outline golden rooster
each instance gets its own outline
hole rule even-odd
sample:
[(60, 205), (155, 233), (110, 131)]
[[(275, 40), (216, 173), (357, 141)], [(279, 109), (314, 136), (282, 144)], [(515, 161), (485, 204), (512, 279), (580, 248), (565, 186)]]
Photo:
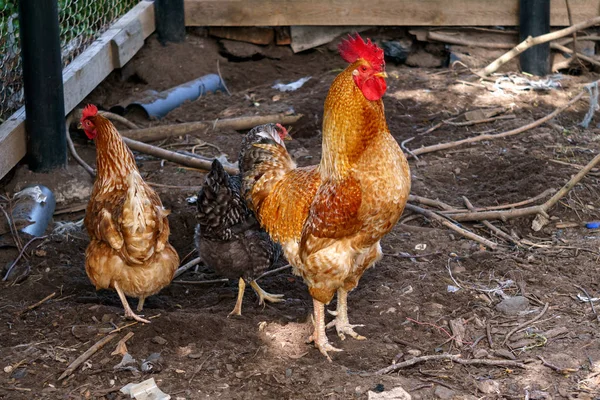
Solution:
[(83, 111), (80, 124), (89, 139), (95, 139), (97, 154), (97, 174), (90, 200), (87, 207), (84, 223), (91, 240), (86, 252), (86, 273), (97, 289), (116, 289), (125, 310), (125, 316), (146, 323), (150, 322), (131, 311), (126, 296), (139, 298), (137, 310), (142, 311), (145, 298), (158, 292), (170, 283), (179, 264), (179, 256), (168, 240), (170, 231), (167, 217), (169, 213), (163, 206), (159, 197), (153, 189), (144, 182), (137, 167), (132, 153), (123, 141), (117, 130), (109, 120), (99, 114), (95, 105), (88, 105)]
[(328, 93), (324, 107), (322, 157), (318, 165), (298, 169), (285, 148), (278, 141), (282, 128), (271, 124), (254, 128), (245, 138), (240, 157), (240, 170), (243, 176), (243, 192), (248, 204), (271, 237), (282, 245), (285, 255), (297, 274), (303, 277), (313, 298), (314, 312), (314, 332), (310, 339), (320, 351), (331, 361), (327, 351), (341, 351), (329, 343), (325, 331), (324, 304), (328, 304), (337, 291), (337, 310), (331, 313), (336, 317), (327, 327), (335, 326), (339, 337), (343, 340), (346, 334), (361, 340), (366, 338), (356, 333), (349, 321), (347, 309), (347, 294), (356, 287), (365, 270), (382, 257), (380, 239), (394, 227), (401, 215), (410, 192), (410, 175), (408, 163), (398, 144), (389, 131), (385, 118), (382, 98), (386, 89), (383, 51), (370, 41), (365, 42), (358, 34), (340, 43), (340, 54), (350, 65), (336, 77)]

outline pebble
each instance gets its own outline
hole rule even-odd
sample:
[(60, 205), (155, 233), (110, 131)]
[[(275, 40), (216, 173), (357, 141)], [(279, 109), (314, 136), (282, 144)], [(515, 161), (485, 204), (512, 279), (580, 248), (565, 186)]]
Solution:
[(368, 394), (368, 400), (410, 400), (412, 399), (411, 395), (402, 388), (403, 387), (398, 386), (388, 391), (379, 392), (369, 391)]
[(483, 349), (476, 349), (473, 353), (473, 357), (476, 358), (482, 359), (483, 358), (487, 358), (489, 354), (487, 350)]
[(500, 386), (499, 382), (492, 380), (484, 380), (476, 383), (477, 388), (483, 393), (486, 394), (496, 394), (500, 393)]
[(165, 345), (167, 342), (168, 341), (160, 336), (155, 336), (152, 340), (153, 343), (161, 345)]
[(438, 398), (444, 400), (450, 400), (455, 396), (455, 392), (452, 390), (443, 386), (436, 386), (436, 388), (434, 392), (434, 395)]
[(496, 310), (506, 315), (518, 315), (522, 311), (526, 310), (529, 305), (529, 300), (522, 296), (517, 296), (505, 299), (495, 306)]

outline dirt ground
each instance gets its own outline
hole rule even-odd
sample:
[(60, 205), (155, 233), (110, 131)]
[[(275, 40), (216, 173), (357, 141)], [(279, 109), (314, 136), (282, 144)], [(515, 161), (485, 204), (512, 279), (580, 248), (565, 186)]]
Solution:
[[(531, 227), (533, 216), (492, 223), (528, 243), (520, 248), (493, 236), (484, 225), (468, 223), (461, 225), (499, 244), (494, 251), (409, 211), (383, 242), (384, 259), (368, 271), (349, 297), (350, 322), (365, 324), (356, 330), (369, 340), (339, 339), (332, 330), (328, 335), (334, 346), (344, 349), (329, 362), (311, 345), (304, 344), (311, 328), (311, 300), (304, 283), (288, 270), (264, 278), (261, 284), (268, 292), (285, 294), (285, 302), (260, 307), (252, 290), (247, 290), (242, 318), (226, 318), (235, 303), (237, 282), (210, 284), (173, 284), (146, 301), (145, 314), (153, 323), (129, 325), (66, 379), (57, 381), (66, 366), (116, 327), (127, 326), (117, 294), (107, 291), (96, 292), (84, 272), (84, 253), (88, 240), (86, 232), (76, 226), (60, 233), (49, 228), (47, 238), (32, 243), (9, 281), (0, 284), (0, 399), (125, 399), (118, 390), (126, 384), (154, 377), (160, 389), (177, 399), (366, 399), (369, 392), (387, 392), (401, 385), (414, 399), (600, 399), (600, 322), (588, 304), (577, 298), (584, 288), (592, 298), (600, 294), (599, 231), (586, 228), (583, 223), (599, 220), (598, 177), (593, 171), (550, 211), (551, 222), (536, 233)], [(217, 63), (232, 95), (212, 94), (181, 106), (159, 121), (135, 120), (144, 126), (295, 110), (305, 116), (293, 126), (288, 147), (301, 166), (320, 162), (323, 103), (331, 81), (345, 64), (330, 45), (295, 55), (286, 48), (271, 49), (268, 57), (239, 62), (222, 57), (217, 40), (190, 33), (185, 43), (162, 47), (153, 35), (126, 69), (114, 73), (86, 99), (107, 110), (149, 89), (163, 90), (215, 71)], [(552, 188), (559, 189), (578, 170), (569, 164), (585, 165), (600, 148), (595, 120), (587, 130), (578, 126), (589, 107), (585, 98), (549, 123), (517, 135), (426, 154), (410, 161), (414, 194), (463, 208), (463, 195), (477, 207), (520, 202)], [(584, 84), (597, 79), (593, 73), (562, 77), (559, 88), (548, 91), (518, 90), (506, 83), (502, 91), (492, 82), (481, 83), (463, 68), (420, 69), (388, 64), (388, 90), (384, 100), (390, 132), (410, 149), (474, 136), (483, 132), (498, 133), (524, 125), (546, 115), (579, 93)], [(184, 261), (194, 258), (195, 207), (186, 201), (203, 181), (203, 173), (139, 154), (135, 157), (147, 181), (168, 186), (156, 187), (166, 207), (170, 208), (171, 241)], [(29, 183), (44, 183), (56, 192), (58, 204), (54, 222), (80, 221), (93, 181), (72, 159), (67, 170), (50, 175), (34, 174), (22, 167), (1, 182), (0, 191), (10, 194)], [(209, 157), (225, 154), (230, 161), (236, 161), (243, 132), (224, 131), (161, 141), (162, 147), (196, 152)], [(464, 359), (513, 359), (526, 363), (526, 368), (484, 365), (465, 365), (444, 360), (422, 362), (388, 375), (373, 375), (373, 371), (420, 355), (461, 354)], [(468, 126), (445, 124), (434, 130), (428, 129), (445, 120), (464, 122), (463, 112), (502, 106), (516, 117)], [(114, 369), (123, 357), (112, 354), (118, 340), (130, 331), (135, 335), (126, 343), (129, 354), (136, 360), (135, 369)], [(72, 131), (77, 150), (88, 163), (95, 163), (94, 145), (80, 132)], [(300, 90), (282, 93), (270, 88), (275, 81), (290, 82), (305, 76), (313, 76)], [(188, 281), (220, 278), (203, 266), (178, 278)], [(0, 266), (9, 266), (19, 252), (11, 247), (0, 250)], [(527, 303), (507, 311), (496, 307), (503, 299), (517, 297)], [(150, 372), (139, 372), (140, 362), (159, 352)], [(55, 297), (28, 311), (23, 310), (55, 292)], [(546, 303), (550, 306), (536, 322), (525, 323), (542, 312)], [(506, 334), (518, 326), (520, 330), (503, 343)]]

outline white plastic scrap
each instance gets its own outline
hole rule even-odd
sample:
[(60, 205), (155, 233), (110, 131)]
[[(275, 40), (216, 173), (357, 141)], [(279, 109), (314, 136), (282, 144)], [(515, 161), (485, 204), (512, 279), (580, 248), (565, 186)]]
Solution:
[(153, 377), (140, 383), (130, 383), (126, 385), (122, 388), (120, 390), (123, 394), (128, 395), (132, 398), (138, 400), (170, 400), (171, 396), (161, 391), (156, 384), (156, 383)]
[(460, 289), (459, 287), (452, 285), (448, 285), (447, 288), (447, 292), (449, 293), (453, 293), (459, 291)]
[(54, 234), (65, 235), (70, 233), (79, 232), (83, 226), (84, 219), (82, 218), (81, 220), (73, 222), (74, 221), (56, 221), (55, 224), (56, 226), (53, 231)]
[(582, 302), (595, 302), (600, 301), (600, 298), (589, 298), (586, 296), (580, 295), (582, 294), (577, 294), (577, 298)]
[(29, 197), (38, 203), (42, 203), (46, 201), (47, 197), (43, 193), (39, 186), (32, 186), (24, 189), (14, 194), (13, 199), (19, 199), (25, 197)]
[(298, 89), (304, 85), (307, 81), (311, 79), (311, 76), (307, 76), (296, 81), (288, 84), (277, 83), (271, 87), (278, 90), (282, 92), (294, 91)]
[[(505, 89), (509, 89), (513, 91), (531, 90), (538, 91), (545, 91), (560, 88), (561, 86), (560, 81), (563, 77), (562, 74), (556, 74), (544, 79), (534, 80), (524, 77), (516, 75), (511, 75), (506, 77), (502, 77), (496, 80), (494, 84), (494, 89), (501, 91)], [(505, 83), (508, 82), (508, 85), (501, 83)]]
[(583, 121), (579, 125), (587, 129), (592, 119), (595, 112), (599, 109), (598, 100), (599, 91), (598, 86), (598, 81), (597, 81), (585, 86), (585, 88), (588, 92), (590, 96), (590, 102), (588, 111), (584, 117)]

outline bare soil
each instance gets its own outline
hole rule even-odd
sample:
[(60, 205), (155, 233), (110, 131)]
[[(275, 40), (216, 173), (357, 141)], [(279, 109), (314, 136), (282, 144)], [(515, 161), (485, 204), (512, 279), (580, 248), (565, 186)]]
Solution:
[[(261, 287), (272, 293), (284, 293), (286, 302), (260, 307), (251, 289), (246, 292), (242, 318), (226, 318), (235, 303), (237, 282), (213, 284), (173, 284), (146, 301), (145, 314), (153, 323), (130, 325), (67, 379), (56, 381), (68, 364), (115, 328), (128, 324), (116, 293), (108, 291), (96, 292), (84, 272), (84, 253), (89, 238), (79, 227), (61, 234), (48, 230), (48, 238), (31, 243), (11, 280), (0, 285), (0, 399), (35, 399), (126, 398), (117, 391), (126, 384), (154, 377), (159, 387), (175, 399), (367, 399), (367, 391), (382, 392), (401, 386), (416, 399), (520, 399), (599, 398), (599, 378), (593, 376), (600, 366), (600, 323), (588, 304), (577, 299), (580, 285), (594, 298), (600, 291), (598, 231), (585, 228), (583, 223), (600, 219), (597, 175), (590, 174), (551, 210), (551, 223), (537, 233), (531, 229), (532, 216), (493, 224), (537, 245), (524, 248), (509, 246), (478, 224), (462, 224), (501, 245), (493, 252), (409, 211), (381, 244), (387, 256), (367, 273), (349, 297), (350, 321), (365, 325), (356, 329), (369, 340), (340, 339), (330, 330), (332, 344), (343, 349), (330, 363), (311, 345), (305, 344), (311, 328), (311, 300), (304, 283), (288, 270), (262, 279)], [(319, 162), (323, 105), (329, 85), (344, 64), (331, 45), (294, 55), (285, 47), (273, 52), (278, 56), (233, 63), (220, 55), (216, 40), (189, 33), (186, 42), (162, 47), (153, 35), (124, 71), (114, 73), (86, 99), (107, 110), (150, 89), (163, 90), (215, 71), (217, 62), (232, 94), (214, 93), (179, 107), (154, 125), (294, 110), (305, 115), (292, 129), (289, 149), (302, 166)], [(559, 188), (578, 170), (555, 161), (585, 165), (599, 149), (596, 120), (585, 130), (578, 125), (589, 107), (584, 99), (549, 123), (515, 136), (423, 155), (418, 160), (410, 159), (414, 193), (462, 208), (464, 195), (477, 207), (517, 202), (537, 195), (549, 188)], [(496, 90), (489, 84), (482, 86), (465, 69), (422, 69), (388, 64), (388, 91), (384, 99), (389, 127), (399, 142), (415, 137), (405, 146), (413, 148), (519, 127), (547, 114), (580, 92), (583, 84), (598, 79), (592, 74), (562, 77), (561, 88), (545, 92)], [(203, 181), (203, 173), (139, 154), (136, 158), (147, 181), (168, 186), (156, 187), (164, 203), (171, 211), (171, 241), (184, 261), (194, 257), (195, 208), (186, 201)], [(34, 174), (21, 167), (1, 185), (2, 192), (11, 193), (30, 183), (44, 183), (57, 193), (59, 211), (86, 204), (92, 180), (72, 159), (68, 169), (50, 175)], [(225, 155), (235, 162), (243, 132), (222, 131), (160, 142), (166, 148), (194, 151), (205, 156)], [(382, 377), (372, 372), (415, 356), (446, 353), (486, 359), (514, 358), (527, 363), (526, 368), (465, 365), (444, 361), (428, 361)], [(472, 109), (506, 106), (516, 118), (469, 126), (444, 125), (429, 133), (422, 133), (437, 123)], [(126, 343), (129, 354), (139, 362), (158, 352), (161, 357), (149, 373), (113, 369), (121, 360), (121, 355), (111, 356), (117, 341), (130, 331), (135, 335)], [(494, 307), (506, 296), (526, 296), (530, 302), (519, 315), (505, 315)], [(299, 91), (282, 93), (270, 88), (275, 81), (291, 82), (305, 76), (313, 76)], [(94, 164), (94, 145), (73, 131), (76, 148), (88, 163)], [(187, 281), (219, 278), (209, 268), (203, 267), (180, 277)], [(501, 344), (509, 331), (539, 314), (547, 302), (550, 306), (542, 317)], [(10, 265), (19, 252), (11, 247), (0, 250), (0, 266)], [(83, 211), (56, 214), (55, 222), (81, 220)], [(462, 348), (448, 324), (453, 321), (464, 327)], [(55, 297), (26, 313), (17, 314), (55, 291)], [(566, 369), (562, 373), (542, 364), (539, 356), (555, 367)], [(565, 222), (574, 222), (575, 228), (559, 228)], [(135, 117), (138, 124), (149, 125), (148, 121)], [(410, 253), (414, 258), (393, 255)]]

